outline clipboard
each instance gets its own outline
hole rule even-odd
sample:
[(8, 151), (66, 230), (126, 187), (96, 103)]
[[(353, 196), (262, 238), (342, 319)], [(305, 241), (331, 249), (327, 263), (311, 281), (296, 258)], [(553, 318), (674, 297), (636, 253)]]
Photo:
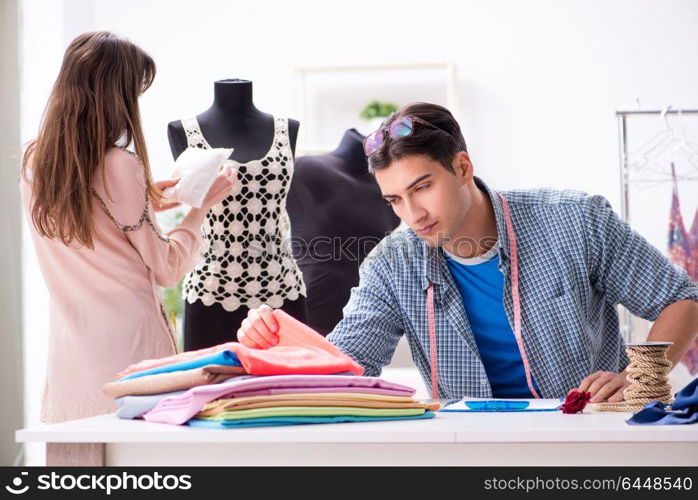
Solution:
[(558, 411), (563, 403), (563, 398), (551, 399), (499, 399), (477, 398), (466, 398), (458, 400), (453, 400), (446, 402), (442, 408), (437, 411), (444, 412), (523, 412)]

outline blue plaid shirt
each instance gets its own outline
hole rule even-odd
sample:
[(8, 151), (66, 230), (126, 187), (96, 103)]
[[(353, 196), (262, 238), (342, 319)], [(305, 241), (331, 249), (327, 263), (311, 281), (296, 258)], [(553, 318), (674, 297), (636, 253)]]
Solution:
[[(509, 202), (518, 247), (520, 296), (522, 311), (522, 338), (532, 374), (539, 386), (542, 398), (562, 397), (590, 374), (598, 370), (621, 372), (628, 362), (620, 332), (616, 304), (622, 304), (637, 316), (653, 321), (665, 307), (681, 299), (698, 300), (698, 291), (684, 271), (672, 263), (614, 213), (607, 199), (577, 191), (542, 188), (502, 192)], [(358, 287), (353, 288), (341, 321), (327, 339), (363, 366), (367, 376), (377, 376), (390, 361), (400, 337), (406, 334), (413, 359), (427, 386), (431, 387), (426, 292), (429, 282), (434, 282), (435, 316), (437, 336), (439, 398), (492, 397), (492, 391), (458, 290), (446, 265), (442, 251), (426, 244), (410, 228), (393, 233), (384, 239), (362, 263)], [(513, 331), (513, 305), (511, 293), (509, 248), (501, 199), (477, 177), (476, 184), (488, 194), (494, 208), (499, 243), (500, 269), (504, 276), (504, 307)]]

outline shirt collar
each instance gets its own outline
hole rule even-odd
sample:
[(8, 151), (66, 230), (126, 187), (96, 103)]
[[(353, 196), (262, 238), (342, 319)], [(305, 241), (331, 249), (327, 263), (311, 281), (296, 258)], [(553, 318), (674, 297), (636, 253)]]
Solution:
[(498, 255), (499, 247), (499, 241), (497, 241), (491, 248), (479, 256), (467, 258), (458, 256), (450, 252), (444, 247), (441, 248), (442, 252), (447, 258), (456, 263), (465, 266), (476, 266), (483, 263), (488, 262)]

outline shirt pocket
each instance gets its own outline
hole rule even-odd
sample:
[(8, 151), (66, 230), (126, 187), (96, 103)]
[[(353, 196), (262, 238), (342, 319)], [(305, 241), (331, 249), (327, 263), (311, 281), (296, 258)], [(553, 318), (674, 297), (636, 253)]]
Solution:
[(586, 371), (590, 365), (591, 353), (592, 348), (588, 321), (585, 320), (584, 307), (584, 301), (576, 286), (569, 284), (563, 284), (555, 293), (540, 300), (540, 305), (533, 317), (534, 327), (538, 333), (539, 341), (548, 353), (548, 357), (559, 361), (560, 365), (569, 370), (572, 366), (582, 366)]
[(550, 301), (558, 300), (567, 295), (572, 294), (577, 292), (577, 284), (574, 282), (565, 280), (561, 280), (545, 287), (545, 289), (538, 294), (541, 300)]

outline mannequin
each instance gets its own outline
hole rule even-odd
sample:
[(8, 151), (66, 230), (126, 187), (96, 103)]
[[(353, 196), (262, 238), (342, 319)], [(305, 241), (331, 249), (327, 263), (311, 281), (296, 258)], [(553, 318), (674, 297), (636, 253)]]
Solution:
[[(273, 118), (271, 114), (260, 112), (253, 103), (253, 88), (251, 80), (227, 79), (214, 82), (214, 101), (211, 107), (197, 116), (202, 132), (212, 147), (235, 147), (231, 158), (239, 162), (245, 162), (259, 158), (268, 150), (270, 140), (273, 134)], [(168, 124), (168, 138), (173, 156), (177, 158), (187, 146), (186, 136), (180, 119)], [(300, 122), (289, 118), (289, 133), (292, 150), (294, 155)]]
[(210, 108), (195, 117), (174, 121), (168, 124), (168, 137), (172, 153), (176, 159), (187, 147), (235, 148), (228, 162), (238, 168), (238, 179), (232, 195), (210, 211), (202, 228), (208, 247), (203, 254), (203, 259), (185, 279), (183, 292), (185, 299), (184, 350), (196, 350), (237, 339), (237, 330), (250, 309), (265, 303), (284, 310), (301, 321), (307, 321), (306, 292), (301, 273), (290, 252), (290, 230), (286, 208), (286, 197), (294, 168), (294, 155), (299, 126), (299, 121), (276, 117), (258, 110), (253, 103), (251, 80), (229, 79), (214, 82), (214, 101)]
[(387, 203), (382, 199), (380, 190), (373, 176), (369, 174), (362, 144), (364, 137), (354, 129), (346, 131), (338, 147), (328, 154), (298, 158), (287, 205), (293, 231), (294, 247), (299, 249), (299, 262), (308, 290), (308, 324), (323, 335), (330, 333), (342, 317), (342, 310), (349, 298), (351, 288), (359, 284), (358, 268), (365, 257), (382, 238), (399, 225), (399, 219)]

